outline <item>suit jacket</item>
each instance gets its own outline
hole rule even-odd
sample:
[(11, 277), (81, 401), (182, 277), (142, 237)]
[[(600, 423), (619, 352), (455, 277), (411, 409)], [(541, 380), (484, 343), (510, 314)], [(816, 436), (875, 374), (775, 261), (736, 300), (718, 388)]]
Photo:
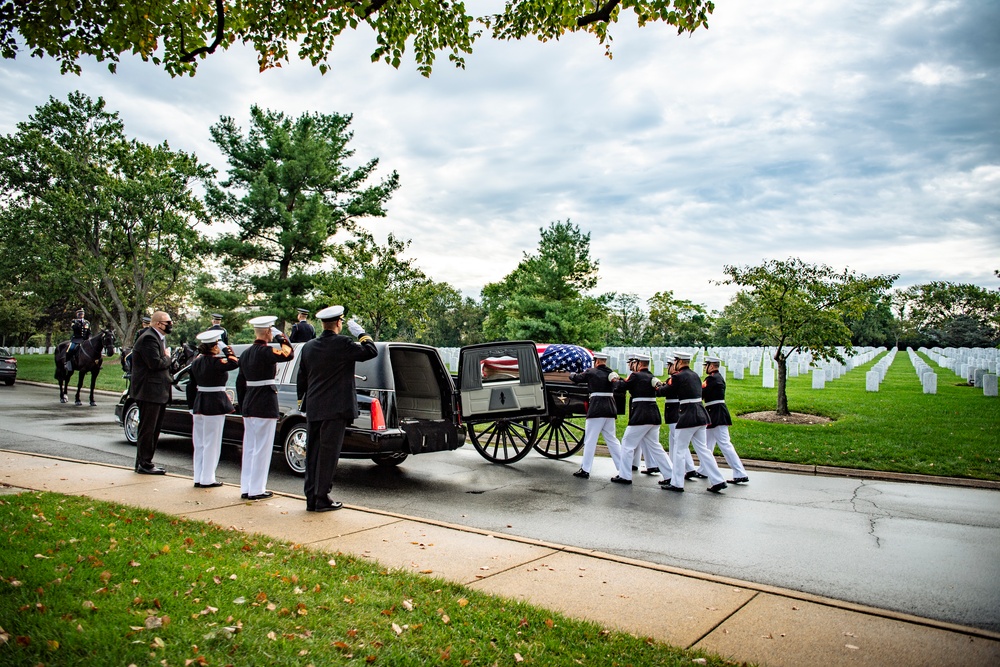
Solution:
[(160, 335), (150, 326), (138, 338), (132, 352), (132, 367), (129, 393), (131, 397), (137, 400), (166, 404), (170, 399), (171, 393), (170, 358), (166, 355)]
[(302, 402), (300, 410), (306, 413), (308, 422), (340, 419), (351, 421), (359, 415), (354, 374), (356, 362), (368, 360), (377, 357), (377, 350), (372, 339), (365, 334), (359, 342), (348, 336), (335, 334), (325, 329), (319, 337), (305, 344), (300, 351), (300, 359), (297, 377), (297, 395)]

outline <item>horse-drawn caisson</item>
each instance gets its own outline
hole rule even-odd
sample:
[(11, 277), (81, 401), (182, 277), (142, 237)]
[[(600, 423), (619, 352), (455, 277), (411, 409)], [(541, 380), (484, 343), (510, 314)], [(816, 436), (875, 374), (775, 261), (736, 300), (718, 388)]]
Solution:
[[(533, 449), (545, 457), (560, 459), (571, 456), (583, 447), (584, 426), (579, 421), (586, 415), (589, 398), (587, 386), (572, 383), (568, 378), (571, 373), (581, 372), (593, 365), (593, 356), (584, 348), (573, 345), (537, 345), (531, 341), (506, 341), (463, 347), (459, 359), (459, 375), (454, 379), (459, 389), (463, 417), (468, 427), (469, 438), (479, 453), (490, 462), (508, 464), (521, 460)], [(624, 411), (624, 395), (618, 399), (620, 414)]]

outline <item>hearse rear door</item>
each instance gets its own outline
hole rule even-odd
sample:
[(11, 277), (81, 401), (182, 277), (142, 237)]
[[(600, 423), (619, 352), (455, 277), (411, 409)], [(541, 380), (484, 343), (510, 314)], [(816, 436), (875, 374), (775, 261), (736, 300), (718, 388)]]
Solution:
[(503, 341), (469, 346), (461, 348), (459, 355), (458, 383), (462, 419), (468, 422), (479, 422), (503, 419), (519, 419), (547, 415), (547, 406), (544, 382), (536, 345), (533, 341)]

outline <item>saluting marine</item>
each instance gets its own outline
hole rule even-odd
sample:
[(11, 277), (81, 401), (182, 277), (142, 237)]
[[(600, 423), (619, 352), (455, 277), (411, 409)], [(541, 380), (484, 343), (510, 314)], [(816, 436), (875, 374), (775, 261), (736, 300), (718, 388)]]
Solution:
[(617, 405), (615, 400), (613, 382), (620, 377), (606, 365), (608, 354), (594, 353), (594, 366), (580, 373), (571, 374), (569, 378), (573, 383), (589, 385), (589, 404), (585, 422), (583, 458), (580, 469), (572, 475), (585, 479), (589, 478), (596, 451), (598, 439), (602, 434), (616, 468), (621, 468), (621, 446), (616, 434)]
[(218, 330), (208, 330), (197, 335), (198, 353), (190, 367), (187, 394), (188, 406), (192, 413), (193, 471), (194, 488), (210, 488), (223, 486), (215, 477), (221, 453), (222, 439), (226, 415), (235, 411), (226, 389), (229, 371), (238, 368), (238, 361), (231, 348), (222, 343)]
[(726, 383), (720, 371), (721, 358), (709, 356), (705, 358), (707, 375), (703, 383), (703, 400), (710, 419), (706, 434), (706, 445), (712, 453), (717, 445), (731, 470), (734, 477), (727, 482), (734, 484), (748, 483), (749, 479), (741, 460), (731, 442), (729, 434), (729, 427), (733, 423), (725, 401)]
[(663, 480), (659, 483), (663, 489), (679, 492), (684, 492), (685, 468), (683, 453), (691, 443), (699, 457), (700, 467), (707, 472), (710, 484), (709, 491), (717, 493), (726, 488), (726, 483), (706, 442), (706, 428), (709, 422), (708, 414), (702, 404), (702, 389), (700, 377), (688, 366), (692, 355), (686, 353), (675, 353), (675, 365), (677, 370), (666, 382), (676, 390), (676, 397), (679, 402), (678, 420), (675, 429), (675, 439), (672, 457), (672, 474), (670, 480)]
[(303, 342), (307, 342), (315, 338), (315, 331), (313, 327), (308, 321), (308, 310), (303, 308), (297, 308), (298, 314), (298, 321), (292, 326), (289, 339), (292, 343)]
[(617, 475), (610, 480), (615, 483), (632, 484), (632, 464), (634, 453), (641, 447), (648, 469), (663, 473), (665, 478), (670, 475), (671, 464), (659, 440), (659, 432), (661, 419), (655, 396), (656, 392), (655, 386), (656, 380), (648, 368), (650, 357), (642, 354), (635, 354), (628, 358), (629, 368), (631, 372), (625, 380), (618, 380), (615, 384), (616, 388), (625, 387), (631, 396), (629, 407), (629, 420), (621, 441), (622, 451)]
[(75, 318), (71, 324), (71, 338), (69, 347), (66, 354), (66, 360), (65, 364), (67, 372), (72, 372), (75, 367), (78, 366), (76, 357), (80, 343), (87, 341), (90, 337), (91, 330), (89, 321), (85, 317), (85, 311), (82, 309), (78, 309), (75, 314)]
[[(241, 478), (241, 499), (257, 500), (268, 498), (273, 495), (266, 487), (277, 421), (280, 416), (276, 380), (277, 364), (286, 362), (294, 358), (294, 351), (286, 336), (273, 326), (277, 319), (275, 316), (259, 316), (248, 321), (255, 333), (255, 341), (240, 356), (236, 388), (238, 401), (244, 424), (244, 431)], [(271, 340), (279, 344), (279, 348), (271, 348)]]

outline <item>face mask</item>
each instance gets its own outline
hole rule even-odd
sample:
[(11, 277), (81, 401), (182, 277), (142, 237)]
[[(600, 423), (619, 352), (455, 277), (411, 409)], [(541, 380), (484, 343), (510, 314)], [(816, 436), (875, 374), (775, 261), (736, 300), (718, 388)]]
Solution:
[(173, 326), (172, 323), (166, 323), (164, 327), (164, 333), (169, 335), (172, 331)]

